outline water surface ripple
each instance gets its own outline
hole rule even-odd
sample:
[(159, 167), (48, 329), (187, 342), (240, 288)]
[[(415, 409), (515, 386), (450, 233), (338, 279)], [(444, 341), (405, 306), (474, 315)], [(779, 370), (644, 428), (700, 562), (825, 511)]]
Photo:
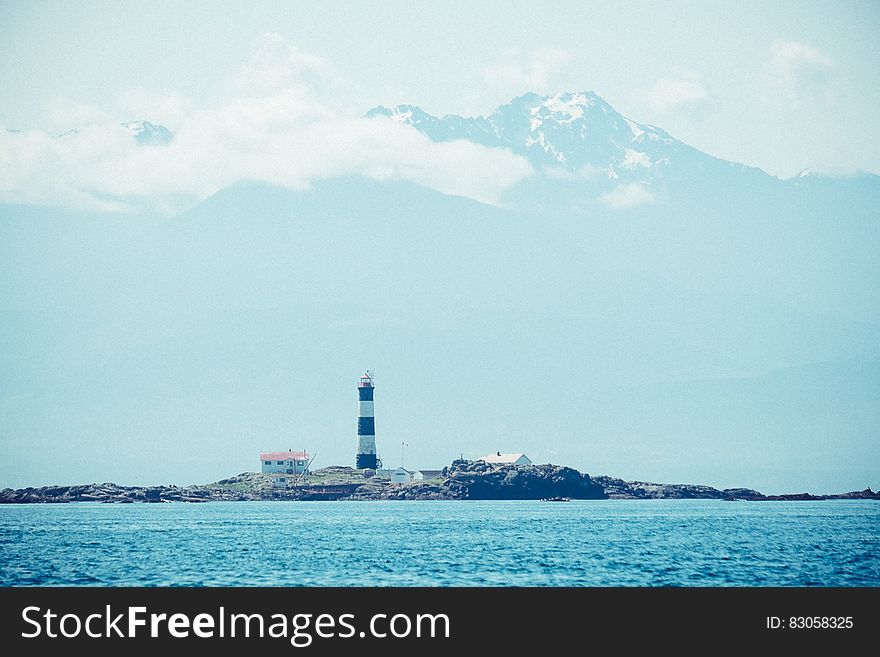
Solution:
[(289, 586), (468, 586), (880, 586), (880, 503), (869, 501), (773, 502), (752, 503), (705, 500), (535, 502), (529, 501), (451, 502), (262, 502), (138, 504), (114, 505), (91, 503), (0, 506), (0, 585)]

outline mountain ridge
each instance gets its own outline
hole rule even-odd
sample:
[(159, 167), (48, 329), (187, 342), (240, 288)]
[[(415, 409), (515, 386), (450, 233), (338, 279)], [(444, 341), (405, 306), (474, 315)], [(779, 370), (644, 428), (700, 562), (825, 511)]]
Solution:
[[(869, 172), (827, 173), (806, 169), (789, 178), (776, 177), (757, 167), (723, 159), (701, 150), (675, 137), (655, 124), (636, 121), (618, 112), (594, 90), (564, 91), (544, 95), (526, 92), (495, 108), (488, 116), (434, 115), (413, 104), (377, 105), (367, 111), (362, 118), (391, 120), (413, 128), (434, 142), (463, 140), (490, 148), (503, 149), (523, 157), (532, 165), (536, 175), (518, 184), (508, 195), (507, 202), (520, 207), (535, 207), (538, 201), (552, 199), (556, 205), (580, 204), (585, 189), (608, 193), (615, 190), (624, 193), (623, 204), (612, 198), (599, 198), (607, 205), (625, 208), (665, 198), (670, 188), (686, 185), (693, 189), (708, 188), (729, 184), (747, 185), (758, 184), (798, 188), (821, 185), (826, 181), (865, 182), (875, 184), (880, 177)], [(175, 134), (165, 126), (144, 119), (119, 123), (140, 146), (166, 147), (174, 140)], [(65, 139), (79, 134), (81, 128), (75, 127), (55, 137)]]
[(770, 176), (758, 168), (724, 160), (703, 152), (673, 137), (665, 130), (651, 124), (637, 122), (621, 114), (593, 91), (572, 92), (566, 91), (550, 95), (526, 93), (497, 108), (488, 116), (466, 117), (450, 114), (439, 117), (431, 115), (415, 105), (403, 104), (394, 107), (376, 106), (366, 113), (365, 118), (387, 118), (414, 127), (434, 141), (448, 141), (462, 138), (485, 146), (506, 148), (525, 157), (541, 171), (563, 170), (587, 179), (605, 179), (613, 183), (639, 182), (646, 184), (694, 170), (733, 170)]

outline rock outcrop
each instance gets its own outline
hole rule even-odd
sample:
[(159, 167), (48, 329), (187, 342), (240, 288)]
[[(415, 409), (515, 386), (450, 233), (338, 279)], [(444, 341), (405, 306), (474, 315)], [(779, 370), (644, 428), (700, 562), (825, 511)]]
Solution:
[(602, 486), (608, 499), (715, 499), (733, 501), (798, 501), (842, 499), (880, 499), (880, 492), (874, 492), (869, 488), (862, 491), (828, 495), (814, 495), (807, 493), (772, 495), (765, 495), (753, 489), (741, 488), (718, 489), (704, 485), (686, 484), (664, 484), (636, 481), (627, 481), (617, 478), (602, 475), (593, 477), (593, 481)]
[(481, 461), (456, 461), (444, 471), (443, 487), (460, 499), (489, 500), (510, 499), (538, 499), (556, 497), (566, 497), (574, 499), (602, 499), (606, 497), (601, 485), (594, 482), (588, 474), (583, 474), (572, 468), (553, 465), (501, 466), (489, 465)]
[(613, 499), (725, 499), (723, 491), (708, 486), (685, 484), (662, 484), (634, 481), (628, 482), (621, 479), (607, 476), (597, 476), (594, 480), (602, 486), (608, 498)]
[(594, 477), (594, 481), (603, 486), (605, 492), (609, 499), (711, 499), (734, 500), (758, 500), (765, 499), (764, 495), (757, 491), (746, 488), (717, 489), (706, 485), (686, 484), (663, 484), (650, 482), (632, 481), (625, 481), (621, 479), (602, 475)]
[(573, 499), (604, 499), (602, 487), (594, 483), (589, 476), (571, 468), (553, 465), (490, 465), (480, 461), (457, 460), (449, 467), (443, 469), (439, 480), (430, 482), (415, 482), (408, 484), (392, 485), (375, 482), (360, 488), (351, 499), (424, 500), (532, 500), (556, 497), (567, 497)]
[(880, 499), (880, 494), (869, 489), (836, 495), (813, 495), (806, 493), (769, 496), (748, 488), (717, 489), (708, 486), (688, 484), (662, 484), (624, 480), (607, 476), (591, 477), (568, 467), (553, 465), (492, 465), (479, 461), (458, 460), (443, 470), (438, 480), (393, 485), (388, 478), (366, 477), (359, 471), (345, 466), (330, 466), (296, 479), (289, 488), (273, 487), (273, 476), (256, 473), (245, 473), (202, 486), (126, 486), (110, 483), (0, 490), (0, 504), (90, 502), (115, 503), (143, 503), (271, 500), (530, 500), (559, 498), (582, 499), (716, 499), (720, 500), (781, 501), (840, 499)]

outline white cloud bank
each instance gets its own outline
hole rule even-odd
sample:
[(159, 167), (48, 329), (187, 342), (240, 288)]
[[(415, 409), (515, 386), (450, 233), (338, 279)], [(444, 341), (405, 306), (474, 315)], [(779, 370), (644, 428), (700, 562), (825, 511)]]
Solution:
[(691, 71), (677, 71), (657, 81), (648, 94), (648, 102), (651, 108), (660, 112), (672, 111), (700, 104), (708, 98), (709, 94), (699, 75)]
[(599, 196), (599, 201), (611, 209), (620, 210), (632, 208), (653, 203), (656, 200), (654, 194), (643, 185), (639, 183), (629, 183), (627, 184), (619, 184), (612, 190)]
[[(45, 131), (14, 132), (0, 128), (0, 202), (49, 204), (114, 212), (150, 206), (168, 212), (207, 197), (240, 180), (258, 180), (294, 189), (305, 189), (315, 180), (358, 174), (382, 180), (408, 180), (445, 193), (464, 196), (496, 205), (506, 189), (534, 173), (525, 159), (509, 152), (462, 141), (434, 143), (412, 128), (384, 118), (364, 119), (337, 109), (324, 87), (332, 85), (333, 72), (323, 59), (301, 53), (275, 35), (265, 35), (251, 61), (228, 83), (229, 92), (211, 106), (192, 109), (188, 100), (167, 95), (161, 114), (171, 119), (175, 138), (167, 145), (140, 145), (120, 123), (136, 119), (159, 121), (150, 116), (109, 116), (105, 111), (69, 104), (71, 125), (77, 132), (59, 138)], [(63, 115), (62, 102), (51, 108), (54, 116)], [(132, 105), (143, 99), (130, 95), (123, 100)]]
[(763, 80), (774, 96), (781, 94), (784, 98), (793, 103), (818, 98), (831, 99), (831, 82), (833, 63), (827, 56), (815, 48), (807, 44), (793, 41), (777, 40), (772, 44), (769, 58), (764, 67)]
[(508, 49), (502, 53), (502, 59), (484, 68), (483, 75), (485, 82), (492, 87), (500, 89), (504, 94), (520, 95), (525, 90), (538, 93), (545, 93), (553, 90), (559, 71), (572, 61), (572, 54), (565, 50), (545, 47), (526, 52), (515, 49)]

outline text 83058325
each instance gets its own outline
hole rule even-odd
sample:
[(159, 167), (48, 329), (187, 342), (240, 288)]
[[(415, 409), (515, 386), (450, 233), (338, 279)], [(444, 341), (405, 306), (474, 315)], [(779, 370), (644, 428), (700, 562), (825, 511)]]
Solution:
[(786, 618), (782, 618), (775, 616), (768, 616), (766, 619), (766, 629), (821, 629), (825, 630), (846, 629), (852, 629), (854, 625), (852, 616), (793, 616)]

